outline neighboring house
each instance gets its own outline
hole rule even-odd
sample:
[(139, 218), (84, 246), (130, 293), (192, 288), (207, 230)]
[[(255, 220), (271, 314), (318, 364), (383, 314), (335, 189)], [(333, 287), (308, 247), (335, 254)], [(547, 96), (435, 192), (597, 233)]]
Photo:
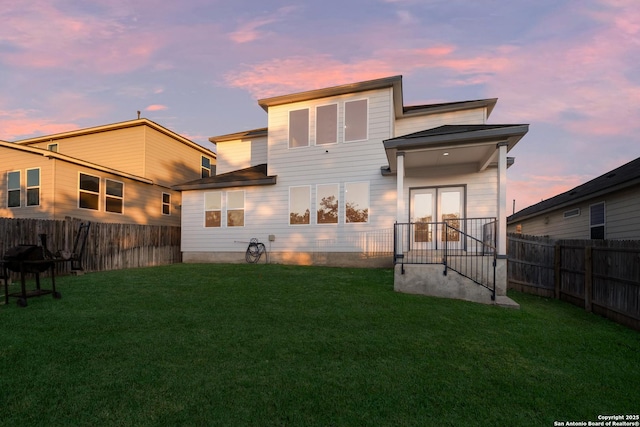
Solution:
[[(401, 283), (410, 275), (409, 250), (442, 251), (441, 228), (443, 221), (459, 220), (458, 227), (464, 228), (468, 218), (491, 218), (484, 226), (498, 224), (497, 253), (501, 270), (506, 252), (506, 186), (507, 152), (528, 132), (528, 125), (490, 125), (485, 123), (498, 100), (492, 99), (404, 107), (401, 75), (380, 79), (258, 100), (259, 105), (268, 113), (268, 127), (210, 138), (217, 145), (218, 175), (173, 187), (183, 192), (182, 245), (184, 262), (243, 262), (249, 239), (256, 238), (265, 244), (271, 262), (311, 264), (371, 266), (392, 265), (396, 260), (396, 289), (411, 292), (430, 293)], [(402, 244), (406, 234), (394, 224), (419, 222), (421, 237)], [(506, 276), (498, 279), (499, 292), (506, 292)], [(438, 276), (442, 276), (442, 257), (438, 257)], [(422, 267), (419, 274), (429, 276)]]
[(146, 224), (180, 226), (181, 193), (172, 188), (174, 184), (215, 174), (215, 153), (147, 119), (129, 121), (13, 142), (0, 142), (0, 174), (2, 181), (0, 188), (0, 217), (19, 218), (60, 219), (70, 217), (101, 222)]
[(640, 157), (632, 161), (568, 191), (528, 207), (508, 217), (508, 231), (529, 235), (546, 236), (555, 239), (640, 239)]

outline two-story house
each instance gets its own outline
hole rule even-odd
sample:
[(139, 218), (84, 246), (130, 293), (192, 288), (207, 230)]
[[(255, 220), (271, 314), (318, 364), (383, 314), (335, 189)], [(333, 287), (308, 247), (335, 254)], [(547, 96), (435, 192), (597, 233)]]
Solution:
[[(491, 125), (485, 124), (498, 100), (492, 99), (413, 106), (403, 105), (402, 76), (386, 78), (258, 100), (259, 105), (268, 113), (268, 127), (210, 138), (218, 147), (218, 175), (175, 186), (183, 192), (182, 245), (184, 262), (244, 262), (248, 242), (254, 237), (265, 244), (270, 262), (335, 265), (382, 266), (396, 264), (396, 290), (486, 301), (506, 292), (506, 185), (507, 153), (528, 132), (528, 125)], [(488, 286), (463, 283), (470, 272), (455, 267), (454, 253), (486, 256), (498, 269), (498, 279)], [(476, 282), (490, 280), (484, 270)], [(438, 278), (433, 283), (428, 279), (435, 274)], [(477, 241), (485, 245), (478, 250)], [(453, 295), (448, 288), (458, 289)]]
[(0, 190), (0, 217), (16, 218), (63, 219), (69, 217), (100, 222), (146, 224), (180, 226), (181, 193), (171, 187), (175, 184), (215, 174), (215, 153), (147, 119), (134, 120), (12, 142), (0, 142), (0, 175), (3, 180)]

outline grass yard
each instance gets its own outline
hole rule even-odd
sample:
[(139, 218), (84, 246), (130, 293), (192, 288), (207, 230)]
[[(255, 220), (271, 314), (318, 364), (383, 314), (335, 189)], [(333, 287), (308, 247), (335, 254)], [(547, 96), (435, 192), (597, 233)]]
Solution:
[(509, 294), (522, 305), (519, 311), (459, 301), (393, 293), (393, 271), (272, 265), (179, 265), (99, 273), (58, 278), (59, 301), (49, 295), (30, 299), (26, 308), (19, 308), (14, 299), (0, 307), (0, 425), (7, 426), (145, 426), (149, 425), (272, 426), (553, 426), (555, 421), (597, 421), (598, 415), (640, 414), (640, 333), (563, 303), (522, 294)]

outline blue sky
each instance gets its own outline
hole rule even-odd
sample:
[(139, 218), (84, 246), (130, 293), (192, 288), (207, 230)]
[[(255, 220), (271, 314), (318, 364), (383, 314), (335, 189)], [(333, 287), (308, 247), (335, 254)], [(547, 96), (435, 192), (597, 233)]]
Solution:
[(517, 160), (508, 173), (508, 200), (516, 199), (516, 211), (575, 186), (640, 156), (640, 0), (326, 0), (321, 2), (184, 0), (177, 3), (159, 0), (32, 0), (0, 3), (0, 139), (9, 141), (133, 119), (139, 109), (144, 116), (206, 146), (208, 137), (266, 126), (267, 115), (255, 102), (260, 98), (402, 74), (405, 105), (490, 98), (500, 98), (488, 123), (529, 123), (530, 132), (510, 154)]

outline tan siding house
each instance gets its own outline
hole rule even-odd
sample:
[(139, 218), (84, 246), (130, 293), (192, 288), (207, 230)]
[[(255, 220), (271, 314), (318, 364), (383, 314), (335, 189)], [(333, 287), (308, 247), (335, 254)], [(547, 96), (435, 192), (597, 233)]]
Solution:
[(14, 142), (0, 142), (0, 172), (2, 179), (0, 187), (0, 217), (62, 219), (70, 217), (101, 222), (147, 224), (180, 226), (182, 194), (171, 187), (175, 184), (202, 177), (203, 157), (207, 159), (209, 170), (215, 167), (215, 153), (147, 119), (137, 120)]

